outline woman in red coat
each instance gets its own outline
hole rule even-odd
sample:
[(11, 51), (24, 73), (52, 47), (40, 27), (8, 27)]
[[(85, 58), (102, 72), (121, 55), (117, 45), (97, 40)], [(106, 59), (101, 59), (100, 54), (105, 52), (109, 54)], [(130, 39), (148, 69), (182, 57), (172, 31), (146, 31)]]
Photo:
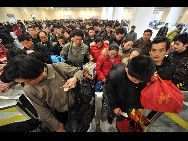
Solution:
[(97, 37), (94, 44), (92, 45), (91, 45), (90, 49), (90, 53), (93, 57), (94, 58), (94, 62), (96, 63), (98, 58), (101, 54), (101, 53), (104, 48), (108, 48), (109, 44), (105, 42), (104, 42), (102, 37)]
[(13, 26), (13, 32), (15, 32), (16, 36), (20, 36), (18, 35), (23, 34), (20, 28), (21, 27), (18, 27), (15, 23)]
[(106, 82), (107, 78), (107, 76), (113, 64), (120, 64), (121, 62), (121, 58), (118, 53), (119, 49), (119, 45), (115, 43), (111, 43), (109, 47), (107, 48), (109, 49), (105, 49), (101, 52), (103, 53), (98, 57), (96, 65), (96, 68), (95, 68), (98, 75), (97, 81), (101, 81)]

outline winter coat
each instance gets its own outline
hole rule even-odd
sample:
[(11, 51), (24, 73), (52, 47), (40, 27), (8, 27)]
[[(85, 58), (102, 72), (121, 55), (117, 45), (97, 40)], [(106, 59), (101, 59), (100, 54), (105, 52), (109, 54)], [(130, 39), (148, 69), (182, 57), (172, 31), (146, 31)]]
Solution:
[(122, 45), (119, 46), (119, 50), (118, 54), (119, 54), (121, 58), (121, 62), (127, 64), (129, 62), (127, 62), (129, 58), (130, 52), (131, 49), (130, 49), (125, 53), (123, 52)]
[(104, 41), (106, 40), (110, 41), (111, 38), (115, 36), (115, 34), (111, 29), (110, 34), (110, 35), (109, 37), (106, 31), (105, 31), (100, 35), (102, 36)]
[(60, 56), (60, 52), (62, 51), (63, 46), (58, 43), (60, 42), (54, 42), (52, 49), (52, 54)]
[(110, 105), (113, 109), (119, 108), (124, 112), (128, 110), (126, 109), (139, 108), (137, 109), (143, 108), (140, 101), (141, 91), (145, 88), (146, 84), (146, 82), (144, 83), (137, 83), (139, 84), (134, 83), (128, 78), (127, 73), (125, 70), (125, 66), (120, 66), (123, 68), (121, 69), (115, 69), (114, 72), (110, 71), (106, 84), (106, 86), (104, 89), (105, 93), (108, 98)]
[(86, 44), (82, 43), (81, 44), (78, 48), (78, 50), (75, 50), (73, 47), (73, 42), (70, 42), (64, 45), (62, 50), (60, 54), (60, 55), (63, 59), (68, 60), (73, 63), (75, 63), (73, 64), (77, 67), (82, 67), (86, 62), (87, 64), (86, 60), (89, 60), (91, 56), (89, 50), (88, 46)]
[(23, 34), (20, 28), (13, 28), (13, 32), (16, 32), (16, 36), (18, 36), (22, 34)]
[(188, 84), (188, 46), (187, 49), (184, 51), (180, 53), (177, 52), (173, 50), (172, 52), (171, 50), (168, 56), (169, 58), (176, 67), (176, 71), (175, 72), (173, 78), (177, 79), (180, 82), (187, 82)]
[(152, 44), (151, 45), (151, 41), (150, 39), (147, 43), (143, 43), (143, 39), (141, 36), (141, 38), (134, 41), (133, 48), (139, 48), (141, 50), (141, 54), (145, 55), (149, 55), (149, 48), (150, 48)]
[(95, 70), (96, 70), (96, 71), (98, 75), (98, 76), (97, 80), (100, 81), (105, 78), (107, 78), (107, 76), (113, 64), (120, 64), (121, 62), (121, 58), (119, 54), (118, 54), (113, 62), (111, 61), (108, 55), (108, 51), (109, 50), (105, 49), (101, 52), (105, 51), (103, 52), (106, 52), (106, 56), (105, 56), (102, 54), (98, 57)]
[(164, 57), (163, 62), (161, 65), (155, 65), (156, 67), (157, 74), (159, 75), (162, 80), (171, 80), (175, 72), (176, 68), (174, 64), (172, 64), (171, 60), (168, 59), (170, 58)]
[[(68, 111), (67, 94), (68, 93), (64, 91), (63, 86), (66, 82), (67, 80), (63, 79), (54, 69), (50, 64), (47, 64), (47, 75), (40, 83), (33, 85), (25, 85), (24, 87), (24, 91), (26, 95), (31, 101), (44, 124), (52, 131), (56, 131), (59, 127), (60, 123), (54, 115), (53, 111), (62, 112)], [(83, 75), (83, 71), (79, 70), (75, 67), (71, 67), (71, 66), (61, 62), (60, 62), (52, 64), (64, 75), (68, 75), (70, 77), (76, 76), (81, 82)], [(69, 91), (69, 104), (70, 108), (75, 103), (74, 99), (74, 95), (75, 95), (72, 89), (70, 90)]]
[(90, 49), (90, 43), (94, 42), (96, 38), (95, 34), (94, 37), (94, 39), (91, 39), (90, 36), (85, 37), (83, 41), (85, 45), (86, 44)]
[(174, 38), (178, 33), (178, 29), (174, 29), (176, 30), (173, 30), (166, 35), (166, 37), (168, 37), (171, 41), (172, 42)]
[(137, 39), (137, 33), (133, 31), (132, 31), (126, 34), (126, 40), (133, 40), (133, 41)]
[(156, 36), (166, 36), (168, 31), (168, 27), (161, 27), (158, 32)]
[(113, 35), (109, 41), (110, 43), (108, 44), (115, 43), (116, 43), (120, 46), (122, 42), (123, 38), (122, 39), (118, 41), (115, 36), (115, 33), (114, 36)]
[(103, 41), (103, 46), (100, 48), (97, 47), (95, 42), (94, 45), (90, 47), (90, 53), (93, 57), (95, 59), (94, 62), (96, 63), (99, 56), (100, 56), (103, 49), (108, 48), (109, 44), (104, 42)]

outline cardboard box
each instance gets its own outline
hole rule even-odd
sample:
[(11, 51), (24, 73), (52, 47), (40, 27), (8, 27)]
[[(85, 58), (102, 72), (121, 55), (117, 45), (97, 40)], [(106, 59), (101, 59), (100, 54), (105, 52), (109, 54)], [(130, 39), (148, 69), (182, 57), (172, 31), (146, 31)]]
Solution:
[(95, 68), (96, 67), (96, 63), (92, 62), (90, 62), (86, 63), (84, 66), (83, 64), (84, 75), (85, 77), (90, 79), (93, 80), (97, 75)]

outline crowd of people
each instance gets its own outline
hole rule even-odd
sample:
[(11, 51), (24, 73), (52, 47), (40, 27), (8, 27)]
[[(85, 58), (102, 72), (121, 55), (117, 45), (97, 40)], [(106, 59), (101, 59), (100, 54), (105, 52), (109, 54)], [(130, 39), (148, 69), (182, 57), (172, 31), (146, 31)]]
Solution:
[[(140, 102), (140, 95), (142, 90), (156, 73), (164, 80), (170, 80), (181, 90), (188, 90), (188, 34), (184, 33), (180, 34), (181, 29), (180, 27), (168, 33), (168, 23), (160, 29), (156, 36), (151, 41), (152, 33), (152, 29), (143, 29), (143, 36), (138, 39), (135, 31), (136, 25), (131, 26), (130, 30), (128, 30), (129, 21), (97, 20), (86, 19), (84, 20), (70, 20), (60, 19), (62, 20), (30, 21), (24, 21), (24, 23), (19, 20), (15, 24), (5, 23), (0, 23), (0, 35), (1, 43), (0, 49), (1, 53), (6, 52), (7, 63), (1, 76), (1, 81), (6, 83), (14, 81), (23, 84), (25, 94), (31, 101), (45, 125), (50, 131), (65, 132), (64, 126), (66, 123), (67, 110), (66, 93), (63, 89), (70, 89), (69, 106), (74, 105), (74, 92), (71, 90), (76, 87), (77, 82), (82, 83), (83, 73), (82, 66), (88, 62), (96, 62), (96, 82), (101, 81), (106, 83), (105, 92), (109, 99), (110, 105), (114, 110), (114, 114), (119, 115), (123, 112), (129, 113), (129, 109), (135, 108), (142, 112), (144, 108)], [(60, 62), (54, 64), (62, 74), (68, 75), (70, 79), (62, 81), (51, 65), (52, 61), (50, 55), (56, 55), (62, 57), (65, 61), (64, 63)], [(15, 41), (9, 32), (14, 32), (21, 46), (16, 45)], [(114, 64), (121, 64), (119, 69), (111, 73)], [(158, 112), (153, 110), (148, 116), (149, 119)], [(62, 121), (58, 120), (60, 117), (64, 117)], [(108, 118), (109, 124), (111, 119)], [(6, 63), (1, 61), (1, 64)]]

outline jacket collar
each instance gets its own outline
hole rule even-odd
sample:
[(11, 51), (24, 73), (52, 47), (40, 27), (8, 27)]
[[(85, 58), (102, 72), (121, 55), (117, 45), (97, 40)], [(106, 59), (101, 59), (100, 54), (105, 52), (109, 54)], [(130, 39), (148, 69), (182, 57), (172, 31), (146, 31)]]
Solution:
[(174, 55), (180, 56), (185, 57), (183, 56), (188, 56), (188, 46), (185, 51), (178, 53), (179, 52), (175, 51)]
[(55, 72), (53, 68), (50, 64), (47, 64), (47, 68), (48, 72), (47, 70), (47, 75), (46, 79), (51, 79), (55, 77)]

